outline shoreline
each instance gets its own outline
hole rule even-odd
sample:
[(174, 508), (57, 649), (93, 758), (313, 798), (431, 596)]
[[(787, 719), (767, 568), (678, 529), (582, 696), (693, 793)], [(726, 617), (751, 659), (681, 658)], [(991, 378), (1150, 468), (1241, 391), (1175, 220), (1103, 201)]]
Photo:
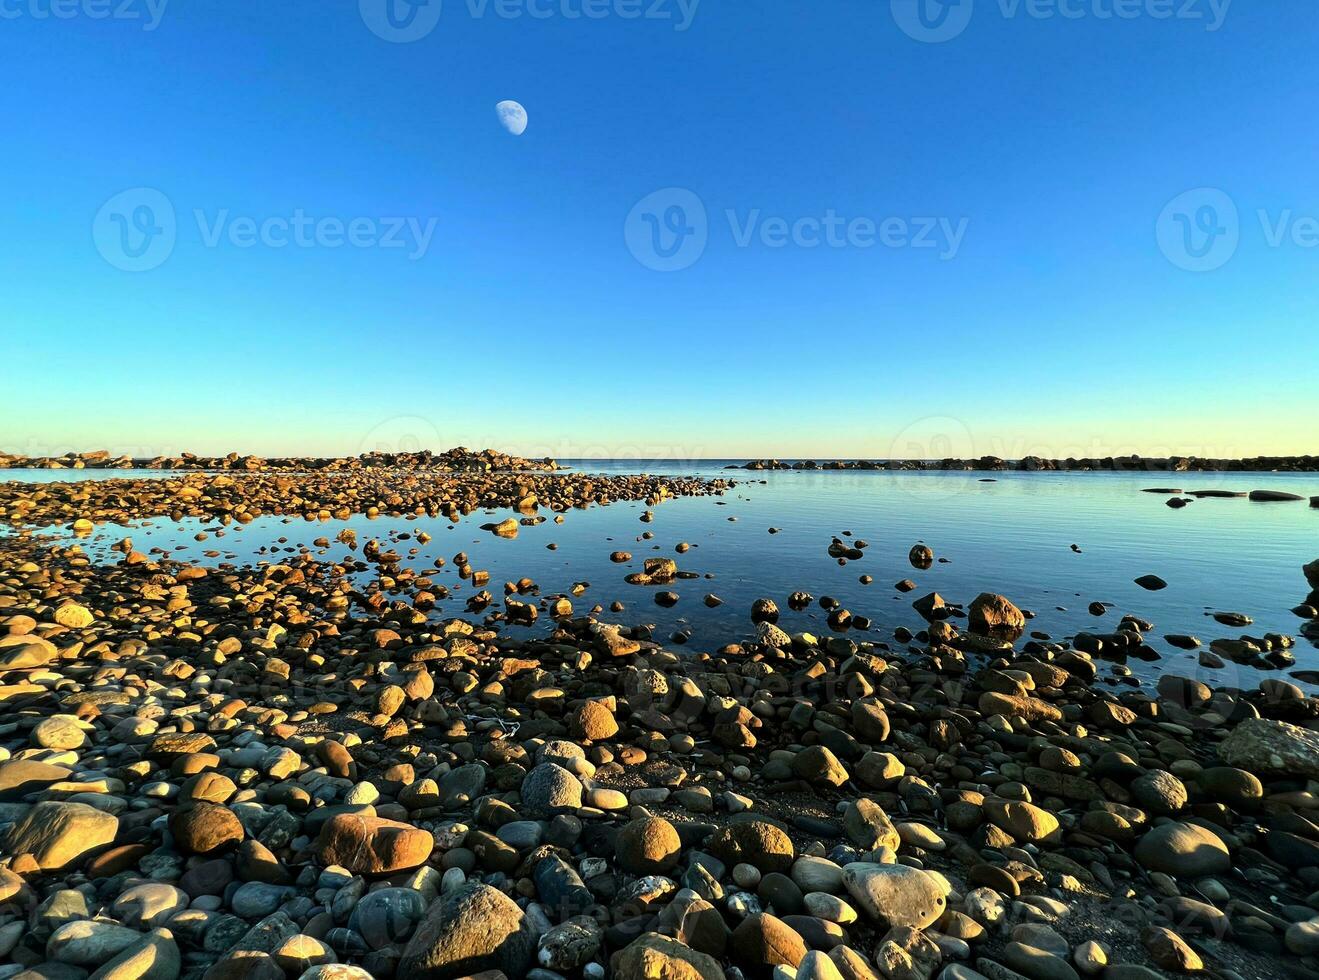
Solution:
[(428, 450), (413, 452), (372, 452), (350, 457), (263, 457), (235, 452), (222, 456), (207, 456), (185, 453), (176, 456), (132, 457), (125, 455), (113, 456), (105, 450), (66, 454), (58, 457), (0, 453), (0, 469), (144, 469), (183, 471), (195, 470), (223, 472), (304, 471), (345, 471), (379, 469), (401, 469), (442, 473), (552, 471), (558, 468), (557, 463), (549, 458), (534, 460), (507, 454), (491, 449), (473, 451), (462, 446), (438, 454)]
[(718, 494), (737, 485), (735, 480), (639, 475), (598, 476), (573, 472), (524, 471), (453, 473), (375, 468), (357, 470), (217, 473), (197, 471), (170, 477), (36, 483), (0, 480), (0, 522), (18, 527), (86, 524), (119, 523), (155, 516), (215, 518), (245, 523), (265, 515), (346, 519), (353, 515), (396, 517), (412, 514), (455, 519), (481, 509), (503, 508), (532, 513), (542, 507), (553, 513), (620, 500), (640, 500), (654, 505), (669, 497)]
[[(205, 456), (189, 453), (148, 457), (112, 456), (104, 450), (51, 457), (0, 453), (0, 470), (25, 469), (41, 470), (128, 469), (173, 471), (242, 472), (292, 471), (297, 472), (348, 472), (383, 469), (454, 474), (477, 472), (551, 472), (565, 468), (565, 463), (548, 457), (533, 460), (489, 449), (475, 451), (460, 446), (444, 452), (372, 453), (342, 457), (262, 457), (232, 452), (224, 456)], [(687, 465), (722, 464), (725, 470), (772, 471), (824, 471), (857, 470), (1000, 472), (1239, 472), (1244, 473), (1319, 472), (1319, 455), (1302, 454), (1223, 458), (1188, 456), (1132, 456), (1052, 459), (1032, 455), (1014, 461), (997, 457), (926, 459), (759, 459), (689, 458), (635, 460), (637, 466), (671, 462)], [(613, 457), (572, 460), (576, 463), (614, 463)]]
[(804, 470), (809, 471), (865, 470), (1000, 472), (1202, 472), (1319, 472), (1319, 456), (1302, 455), (1298, 456), (1264, 456), (1229, 459), (1215, 459), (1186, 456), (1160, 457), (1123, 457), (1046, 459), (1032, 455), (1016, 461), (989, 456), (973, 459), (948, 458), (941, 460), (797, 460), (786, 462), (775, 459), (752, 460), (744, 464), (731, 464), (723, 468), (756, 471)]

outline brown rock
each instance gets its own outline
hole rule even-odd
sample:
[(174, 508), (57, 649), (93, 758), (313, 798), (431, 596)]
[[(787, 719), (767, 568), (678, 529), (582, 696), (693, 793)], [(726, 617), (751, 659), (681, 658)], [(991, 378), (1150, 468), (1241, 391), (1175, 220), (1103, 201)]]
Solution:
[(759, 913), (747, 917), (733, 931), (731, 941), (733, 959), (738, 965), (761, 974), (767, 974), (776, 966), (782, 964), (795, 970), (806, 955), (807, 947), (801, 935), (782, 920), (768, 913)]
[(434, 847), (434, 837), (428, 832), (410, 825), (378, 817), (355, 814), (338, 814), (324, 824), (315, 847), (321, 865), (340, 865), (357, 875), (385, 875), (418, 867), (430, 857)]
[(223, 805), (207, 802), (198, 802), (190, 806), (174, 811), (169, 820), (169, 829), (179, 849), (188, 854), (209, 855), (229, 848), (241, 842), (245, 835), (242, 825), (232, 811)]
[(574, 712), (569, 721), (569, 732), (575, 740), (591, 742), (607, 740), (618, 734), (619, 728), (612, 711), (601, 701), (587, 701)]
[(649, 817), (631, 821), (619, 832), (616, 844), (617, 859), (623, 869), (635, 875), (664, 874), (676, 866), (681, 855), (682, 844), (676, 829), (670, 821), (659, 817)]
[(973, 600), (968, 609), (968, 625), (971, 632), (982, 635), (1016, 640), (1024, 631), (1026, 626), (1026, 618), (1019, 608), (1003, 595), (989, 593), (982, 593)]

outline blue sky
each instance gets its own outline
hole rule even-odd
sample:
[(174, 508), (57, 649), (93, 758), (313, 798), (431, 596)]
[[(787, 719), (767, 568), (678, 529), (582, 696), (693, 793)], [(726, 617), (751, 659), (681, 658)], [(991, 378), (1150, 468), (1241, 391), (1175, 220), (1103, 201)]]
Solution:
[[(4, 342), (0, 448), (21, 451), (339, 453), (403, 445), (484, 445), (552, 455), (785, 456), (1315, 452), (1319, 202), (1314, 60), (1319, 14), (1313, 5), (1215, 0), (966, 0), (943, 11), (947, 41), (921, 37), (912, 0), (813, 2), (684, 0), (452, 0), (415, 11), (414, 41), (398, 41), (382, 0), (263, 4), (209, 0), (0, 0), (0, 119), (4, 128), (0, 329)], [(494, 105), (520, 100), (531, 122), (520, 138), (500, 128)]]

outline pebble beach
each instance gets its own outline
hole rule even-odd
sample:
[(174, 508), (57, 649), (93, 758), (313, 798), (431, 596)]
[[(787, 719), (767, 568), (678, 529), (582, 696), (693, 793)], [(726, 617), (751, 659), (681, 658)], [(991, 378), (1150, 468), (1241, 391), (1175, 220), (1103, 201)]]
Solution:
[[(949, 598), (920, 584), (940, 555), (913, 541), (882, 628), (811, 580), (732, 609), (742, 627), (678, 637), (649, 623), (653, 609), (726, 606), (688, 545), (665, 530), (666, 507), (734, 501), (754, 476), (597, 473), (487, 451), (271, 462), (246, 456), (159, 461), (157, 477), (0, 483), (0, 980), (429, 978), (643, 980), (1040, 980), (1319, 977), (1319, 702), (1311, 692), (1319, 618), (1319, 551), (1294, 567), (1293, 630), (1250, 631), (1250, 617), (1219, 611), (1216, 623), (1242, 632), (1208, 643), (1115, 608), (1094, 629), (1051, 635), (987, 571), (973, 593)], [(617, 581), (550, 589), (529, 575), (489, 574), (479, 546), (421, 563), (418, 516), (446, 521), (494, 543), (600, 509), (625, 508), (632, 530), (609, 547)], [(225, 535), (272, 518), (287, 523), (288, 547), (257, 559), (223, 554)], [(205, 529), (188, 552), (144, 545), (139, 528), (151, 519)], [(839, 567), (864, 560), (869, 543), (844, 531), (819, 545)], [(1264, 489), (1238, 505), (1307, 508), (1304, 495)], [(1191, 488), (1149, 485), (1157, 498), (1213, 506)], [(370, 521), (372, 534), (324, 531), (351, 518)], [(1133, 584), (1154, 594), (1169, 584), (1152, 572)]]

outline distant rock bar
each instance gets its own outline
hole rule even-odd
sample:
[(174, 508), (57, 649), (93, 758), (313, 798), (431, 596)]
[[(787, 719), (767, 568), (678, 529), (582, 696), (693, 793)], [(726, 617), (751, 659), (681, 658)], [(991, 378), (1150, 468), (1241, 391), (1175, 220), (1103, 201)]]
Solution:
[(731, 464), (725, 469), (768, 470), (816, 470), (975, 471), (1028, 471), (1220, 472), (1319, 472), (1319, 455), (1299, 456), (1264, 456), (1236, 459), (1218, 459), (1189, 456), (1154, 457), (1129, 456), (1119, 457), (1050, 459), (1030, 455), (1019, 460), (1007, 460), (993, 456), (970, 459), (947, 458), (939, 460), (807, 460), (784, 462), (776, 459), (756, 460), (743, 464)]
[(150, 458), (134, 458), (126, 455), (114, 456), (105, 450), (51, 457), (0, 454), (0, 468), (81, 469), (234, 470), (238, 471), (285, 470), (349, 470), (379, 468), (429, 470), (444, 472), (555, 470), (559, 464), (550, 458), (535, 460), (509, 455), (492, 449), (473, 451), (462, 446), (440, 454), (429, 451), (388, 453), (372, 452), (353, 457), (287, 457), (269, 458), (233, 453), (220, 457), (209, 457), (186, 453), (176, 456), (158, 456)]

